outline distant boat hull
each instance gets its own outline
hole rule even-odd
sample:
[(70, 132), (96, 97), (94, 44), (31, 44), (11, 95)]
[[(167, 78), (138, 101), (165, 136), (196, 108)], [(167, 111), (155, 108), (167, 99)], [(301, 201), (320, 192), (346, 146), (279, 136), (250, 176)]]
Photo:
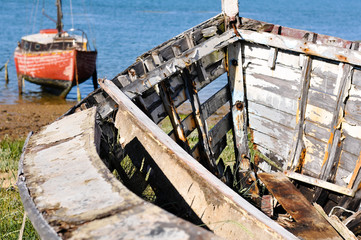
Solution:
[(16, 48), (14, 56), (17, 74), (30, 82), (44, 86), (63, 89), (71, 88), (69, 87), (76, 85), (77, 78), (80, 84), (92, 76), (96, 69), (96, 61), (97, 51), (82, 51), (74, 49), (70, 50), (61, 50), (42, 52), (38, 52), (26, 51)]

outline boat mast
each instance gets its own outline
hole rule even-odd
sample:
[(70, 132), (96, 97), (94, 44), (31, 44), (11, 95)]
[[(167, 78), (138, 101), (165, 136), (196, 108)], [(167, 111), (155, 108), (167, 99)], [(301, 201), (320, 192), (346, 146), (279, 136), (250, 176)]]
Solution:
[(63, 18), (62, 9), (62, 0), (56, 0), (57, 12), (57, 20), (56, 27), (58, 31), (58, 35), (60, 36), (63, 29), (62, 16)]

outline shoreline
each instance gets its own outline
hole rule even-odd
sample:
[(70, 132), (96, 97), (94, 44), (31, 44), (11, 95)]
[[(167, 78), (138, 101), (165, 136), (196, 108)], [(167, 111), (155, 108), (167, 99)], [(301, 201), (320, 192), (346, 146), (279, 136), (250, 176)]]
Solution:
[(41, 127), (50, 123), (54, 121), (72, 107), (76, 103), (72, 102), (66, 102), (59, 104), (60, 103), (54, 104), (23, 103), (13, 104), (0, 104), (0, 141), (6, 139), (10, 140), (21, 139), (25, 139), (31, 131), (35, 132), (39, 131)]

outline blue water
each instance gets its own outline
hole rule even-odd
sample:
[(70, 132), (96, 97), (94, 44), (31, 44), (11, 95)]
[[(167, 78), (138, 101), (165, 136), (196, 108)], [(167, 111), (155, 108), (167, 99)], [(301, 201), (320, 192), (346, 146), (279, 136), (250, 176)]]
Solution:
[[(80, 28), (87, 32), (90, 42), (94, 41), (98, 51), (97, 68), (99, 77), (112, 78), (135, 61), (136, 57), (153, 47), (221, 12), (221, 0), (184, 0), (180, 1), (168, 0), (147, 1), (137, 0), (120, 0), (116, 1), (94, 0), (63, 0), (64, 23), (65, 29)], [(338, 1), (326, 0), (309, 0), (297, 1), (275, 0), (271, 1), (261, 0), (240, 1), (240, 15), (246, 17), (286, 26), (339, 37), (350, 40), (361, 40), (360, 14), (361, 0)], [(34, 33), (43, 28), (55, 28), (55, 24), (41, 14), (43, 6), (47, 14), (56, 17), (55, 8), (55, 0), (1, 0), (0, 15), (0, 67), (9, 59), (9, 74), (10, 82), (6, 87), (4, 77), (4, 71), (0, 72), (0, 104), (13, 104), (19, 102), (16, 74), (13, 58), (13, 52), (17, 44), (23, 35)], [(56, 101), (53, 97), (43, 93), (39, 86), (26, 82), (25, 89), (22, 99), (26, 101)], [(80, 90), (83, 98), (93, 90), (91, 80), (80, 85)], [(67, 97), (68, 102), (76, 100), (76, 88), (74, 87)], [(72, 1), (72, 14), (69, 6)], [(70, 17), (73, 16), (73, 24)]]

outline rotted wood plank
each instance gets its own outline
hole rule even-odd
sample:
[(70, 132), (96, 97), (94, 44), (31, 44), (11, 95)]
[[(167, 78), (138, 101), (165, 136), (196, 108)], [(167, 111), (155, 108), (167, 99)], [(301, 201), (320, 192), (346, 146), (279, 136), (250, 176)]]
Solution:
[[(206, 74), (204, 82), (199, 80), (201, 79), (196, 78), (194, 79), (197, 90), (198, 91), (202, 89), (219, 76), (225, 72), (222, 60), (217, 59), (225, 55), (221, 51), (216, 51), (203, 58), (197, 62), (202, 62), (205, 72), (203, 71), (204, 74)], [(152, 94), (147, 96), (148, 97), (143, 97), (146, 105), (146, 109), (148, 109), (149, 114), (156, 123), (159, 123), (166, 116), (164, 107), (157, 91), (153, 90)], [(179, 73), (174, 75), (175, 76), (170, 77), (169, 81), (171, 97), (173, 101), (175, 106), (178, 107), (182, 104), (187, 100), (186, 91), (184, 87), (184, 83)], [(207, 65), (210, 60), (214, 59), (217, 61), (215, 65)], [(155, 90), (159, 87), (155, 86)], [(152, 91), (150, 89), (145, 92)], [(190, 67), (193, 69), (195, 67)]]
[(231, 94), (231, 105), (233, 128), (234, 142), (235, 146), (236, 162), (236, 166), (243, 170), (249, 170), (250, 166), (250, 163), (246, 164), (247, 161), (243, 161), (243, 159), (249, 159), (248, 138), (248, 129), (247, 131), (248, 123), (247, 102), (246, 91), (245, 87), (246, 85), (244, 77), (243, 67), (242, 52), (242, 46), (240, 42), (232, 44), (228, 45), (228, 83), (230, 88)]
[[(250, 59), (251, 63), (252, 62), (257, 59), (261, 59), (265, 61), (268, 65), (270, 47), (264, 45), (260, 45), (252, 42), (244, 42), (244, 53), (245, 59)], [(292, 69), (299, 69), (299, 53), (293, 52), (288, 51), (283, 49), (278, 49), (278, 52), (276, 60), (277, 67), (281, 66), (286, 67), (288, 67)], [(270, 69), (268, 68), (268, 70), (272, 70)], [(276, 67), (274, 70), (276, 71)]]
[[(133, 102), (110, 81), (106, 81), (100, 83), (102, 88), (119, 104), (119, 110), (116, 119), (116, 126), (123, 144), (126, 144), (136, 137), (140, 140), (147, 151), (153, 158), (159, 167), (187, 203), (191, 206), (193, 210), (210, 229), (219, 236), (231, 239), (297, 239), (296, 237), (267, 217), (257, 209), (225, 185), (196, 161), (162, 131), (132, 103)], [(132, 126), (132, 132), (129, 131), (129, 126)]]
[(268, 62), (268, 67), (273, 70), (274, 69), (275, 69), (277, 57), (278, 52), (278, 48), (276, 48), (272, 47), (270, 50)]
[[(341, 152), (341, 132), (342, 130), (340, 124), (344, 116), (346, 102), (346, 98), (348, 97), (351, 86), (352, 72), (352, 66), (344, 63), (340, 63), (339, 70), (338, 80), (340, 83), (337, 96), (337, 101), (336, 106), (333, 117), (330, 132), (330, 139), (333, 138), (331, 142), (328, 143), (328, 147), (325, 154), (324, 160), (323, 167), (320, 174), (320, 179), (328, 181), (333, 181), (336, 174)], [(316, 189), (314, 199), (317, 200), (320, 196), (322, 189)], [(351, 49), (358, 49), (358, 44), (353, 43)]]
[(214, 148), (218, 143), (227, 133), (231, 128), (232, 126), (232, 122), (231, 113), (229, 113), (223, 117), (211, 130), (210, 129), (209, 136), (212, 148)]
[[(230, 96), (229, 95), (228, 83), (216, 93), (204, 102), (201, 106), (201, 110), (203, 114), (204, 119), (206, 120), (213, 114), (228, 101), (229, 101)], [(184, 129), (185, 135), (188, 136), (196, 127), (195, 119), (193, 114), (189, 114), (183, 121), (182, 119), (182, 124)], [(174, 135), (174, 131), (172, 130), (169, 135)]]
[[(176, 238), (180, 236), (187, 239), (200, 238), (217, 238), (212, 233), (183, 220), (150, 203), (146, 202), (127, 189), (106, 167), (98, 155), (99, 149), (100, 130), (95, 121), (97, 113), (94, 107), (65, 117), (45, 127), (38, 133), (31, 137), (23, 155), (23, 163), (20, 169), (19, 181), (22, 199), (28, 203), (31, 202), (35, 208), (28, 209), (29, 204), (25, 204), (26, 211), (38, 211), (37, 215), (30, 214), (31, 220), (41, 236), (45, 239), (92, 239), (97, 238), (116, 239), (123, 238), (167, 239), (171, 236)], [(59, 236), (50, 235), (46, 232), (49, 227)], [(42, 218), (42, 223), (38, 220)]]
[(343, 187), (326, 181), (315, 178), (301, 174), (295, 172), (289, 171), (285, 171), (285, 175), (290, 178), (299, 181), (312, 185), (320, 187), (331, 191), (340, 193), (349, 196), (354, 196), (354, 191), (346, 187)]
[(312, 205), (297, 189), (283, 173), (261, 173), (257, 175), (266, 186), (267, 188), (283, 207), (293, 218), (296, 222), (295, 227), (288, 229), (300, 238), (304, 239), (342, 239), (332, 227)]
[(334, 215), (330, 216), (330, 217), (326, 214), (321, 206), (316, 203), (313, 204), (316, 209), (332, 226), (342, 237), (343, 239), (350, 240), (358, 240), (354, 234), (339, 220), (339, 218)]
[[(195, 84), (191, 78), (188, 69), (184, 69), (182, 74), (186, 87), (187, 92), (188, 94), (188, 98), (191, 104), (195, 122), (197, 127), (198, 133), (198, 138), (201, 145), (199, 146), (201, 151), (201, 156), (208, 166), (205, 166), (212, 172), (216, 173), (216, 159), (214, 158), (210, 142), (209, 141), (208, 129), (207, 124), (205, 120), (199, 99)], [(198, 76), (201, 77), (203, 76)]]
[[(294, 134), (294, 139), (291, 152), (289, 165), (290, 169), (295, 170), (296, 168), (300, 168), (299, 163), (302, 163), (302, 159), (300, 162), (300, 158), (302, 155), (303, 150), (304, 152), (305, 146), (303, 140), (303, 128), (305, 120), (305, 115), (307, 104), (308, 95), (310, 83), (312, 64), (312, 58), (309, 56), (305, 56), (302, 69), (301, 79), (302, 87), (299, 98), (296, 116), (296, 121), (297, 125), (296, 130)], [(314, 41), (316, 40), (311, 33), (309, 40)]]
[(172, 100), (169, 93), (169, 88), (167, 87), (165, 82), (162, 82), (160, 87), (160, 95), (162, 99), (163, 103), (164, 106), (167, 112), (175, 133), (176, 141), (179, 145), (189, 153), (191, 152), (190, 149), (188, 141), (184, 132), (184, 128), (183, 127), (179, 116), (176, 108), (173, 101)]
[(359, 66), (361, 63), (361, 52), (354, 50), (346, 48), (327, 45), (326, 44), (322, 45), (301, 39), (273, 34), (265, 32), (259, 32), (248, 30), (238, 29), (238, 31), (241, 36), (243, 40), (278, 48), (292, 51), (309, 55), (316, 56), (328, 59), (347, 63), (354, 64)]
[(271, 120), (277, 119), (277, 122), (282, 125), (289, 128), (293, 129), (296, 127), (296, 123), (295, 116), (267, 106), (252, 101), (248, 101), (248, 110), (249, 114), (253, 114), (259, 116), (259, 117)]
[[(353, 188), (357, 175), (358, 176), (361, 166), (361, 153), (360, 151), (359, 157), (356, 163), (356, 165), (352, 174), (350, 181), (348, 185), (348, 188)], [(360, 186), (355, 186), (355, 190), (356, 189)]]
[(145, 77), (129, 84), (122, 89), (127, 95), (129, 98), (133, 99), (135, 96), (140, 95), (149, 88), (153, 87), (160, 82), (176, 73), (181, 69), (183, 69), (215, 51), (229, 45), (231, 43), (237, 41), (237, 39), (234, 35), (233, 30), (225, 32), (221, 35), (217, 35), (194, 47), (184, 52), (181, 56), (172, 58), (168, 61), (164, 63), (152, 71), (147, 73)]

